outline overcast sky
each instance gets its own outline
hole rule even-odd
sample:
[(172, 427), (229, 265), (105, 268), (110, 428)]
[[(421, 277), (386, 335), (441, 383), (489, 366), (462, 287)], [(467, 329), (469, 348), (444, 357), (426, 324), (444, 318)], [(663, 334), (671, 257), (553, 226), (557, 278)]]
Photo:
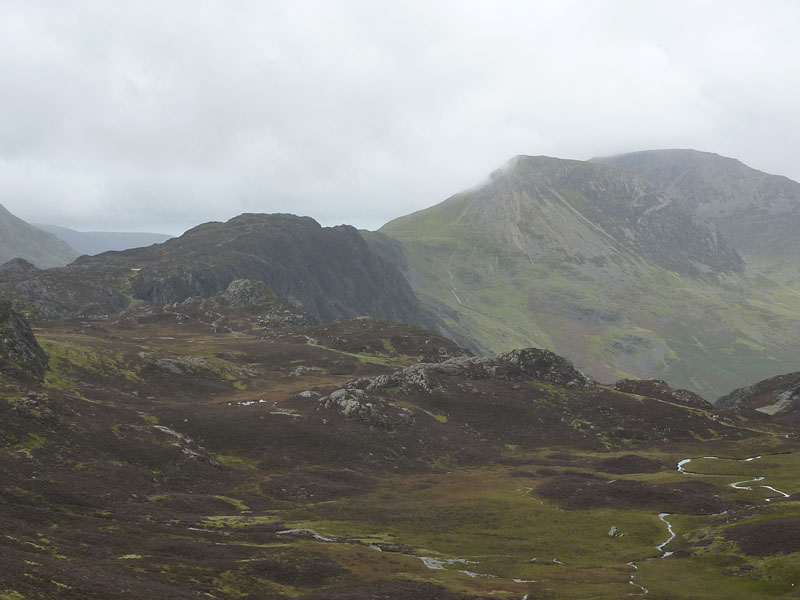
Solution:
[(736, 157), (754, 167), (800, 180), (800, 1), (598, 1), (338, 0), (267, 2), (180, 0), (134, 1), (0, 0), (0, 202), (23, 219), (87, 230), (145, 230), (176, 234), (203, 221), (225, 220), (242, 212), (288, 212), (309, 215), (326, 225), (345, 223), (374, 229), (390, 219), (436, 203), (474, 184), (518, 153), (580, 159), (649, 148), (690, 147)]

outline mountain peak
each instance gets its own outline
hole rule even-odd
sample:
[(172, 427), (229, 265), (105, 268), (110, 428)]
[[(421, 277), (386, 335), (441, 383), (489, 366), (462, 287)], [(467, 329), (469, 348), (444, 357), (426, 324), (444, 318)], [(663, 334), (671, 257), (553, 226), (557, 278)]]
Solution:
[(797, 285), (800, 280), (800, 239), (796, 234), (800, 221), (800, 184), (785, 177), (765, 173), (752, 168), (738, 160), (712, 153), (693, 150), (652, 150), (592, 159), (597, 162), (637, 174), (663, 190), (681, 206), (720, 231), (737, 251), (745, 258), (751, 267), (784, 283)]

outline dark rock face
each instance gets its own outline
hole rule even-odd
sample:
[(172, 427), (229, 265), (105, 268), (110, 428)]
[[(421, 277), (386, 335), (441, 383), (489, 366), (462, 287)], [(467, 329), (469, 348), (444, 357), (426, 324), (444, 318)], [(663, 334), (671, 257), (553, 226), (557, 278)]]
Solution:
[(401, 322), (422, 323), (425, 319), (416, 297), (396, 268), (374, 254), (354, 228), (347, 226), (324, 228), (311, 218), (288, 215), (264, 215), (244, 214), (225, 223), (208, 223), (160, 246), (162, 256), (141, 269), (132, 282), (133, 293), (138, 298), (161, 304), (179, 302), (191, 296), (207, 297), (226, 288), (235, 279), (245, 278), (264, 282), (281, 296), (321, 321), (365, 315), (370, 315)]
[[(349, 226), (324, 228), (311, 218), (291, 215), (244, 214), (225, 223), (206, 223), (162, 244), (81, 258), (64, 268), (33, 272), (19, 264), (0, 273), (0, 286), (8, 296), (32, 306), (39, 315), (49, 318), (62, 317), (103, 318), (126, 309), (136, 300), (143, 300), (157, 306), (172, 305), (194, 298), (211, 298), (224, 291), (224, 301), (231, 306), (271, 301), (279, 297), (320, 322), (366, 315), (394, 321), (433, 327), (434, 321), (422, 308), (408, 284), (397, 268), (373, 253), (355, 229)], [(246, 285), (236, 280), (251, 280)]]
[(173, 321), (182, 325), (191, 325), (218, 333), (224, 332), (262, 330), (276, 331), (295, 326), (308, 326), (315, 323), (315, 319), (280, 297), (263, 282), (244, 279), (236, 279), (226, 289), (209, 298), (195, 296), (170, 305), (159, 306), (150, 304), (125, 312), (120, 320), (128, 324), (139, 323)]
[(796, 234), (800, 221), (800, 184), (785, 177), (767, 174), (751, 168), (737, 160), (711, 153), (692, 150), (672, 149), (637, 152), (592, 160), (636, 173), (661, 188), (682, 206), (704, 221), (713, 225), (750, 264), (782, 281), (791, 282), (797, 275), (796, 257), (800, 251), (800, 243)]
[(3, 300), (0, 304), (0, 371), (7, 374), (23, 379), (42, 379), (47, 366), (47, 355), (38, 343), (26, 320), (13, 309), (10, 302)]

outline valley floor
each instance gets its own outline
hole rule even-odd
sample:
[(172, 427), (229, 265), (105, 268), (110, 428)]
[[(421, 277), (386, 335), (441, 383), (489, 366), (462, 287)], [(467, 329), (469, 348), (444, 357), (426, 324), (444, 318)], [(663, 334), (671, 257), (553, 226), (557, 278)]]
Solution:
[(628, 440), (606, 449), (563, 443), (457, 446), (463, 433), (489, 439), (453, 413), (412, 403), (417, 428), (411, 433), (367, 424), (321, 407), (317, 397), (355, 377), (380, 375), (414, 362), (415, 357), (396, 349), (411, 334), (375, 328), (376, 345), (349, 348), (345, 334), (221, 335), (162, 324), (132, 328), (75, 324), (36, 331), (51, 360), (45, 384), (28, 388), (5, 381), (0, 412), (0, 600), (44, 598), (451, 598), (484, 597), (534, 600), (548, 598), (800, 598), (800, 442), (795, 434), (763, 423), (727, 422), (726, 429), (741, 428), (741, 436), (712, 435), (681, 441)]

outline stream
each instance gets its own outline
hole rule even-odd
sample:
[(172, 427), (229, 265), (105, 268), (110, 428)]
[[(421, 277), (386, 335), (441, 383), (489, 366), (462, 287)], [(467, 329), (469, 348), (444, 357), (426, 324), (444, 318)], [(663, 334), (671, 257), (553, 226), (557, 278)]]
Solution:
[[(743, 484), (750, 484), (757, 483), (764, 480), (766, 476), (756, 476), (756, 477), (735, 482), (729, 484), (733, 489), (752, 491), (754, 487)], [(759, 455), (742, 459), (735, 459), (712, 456), (704, 456), (699, 458), (709, 460), (721, 460), (735, 462), (750, 462), (761, 459), (763, 455)], [(777, 494), (777, 496), (766, 498), (765, 501), (769, 502), (778, 498), (787, 498), (791, 495), (770, 485), (759, 485), (758, 487), (767, 489)], [(685, 466), (694, 460), (699, 460), (696, 458), (688, 458), (682, 460), (677, 463), (677, 469), (681, 474), (694, 475), (700, 474), (686, 470)]]
[[(686, 466), (693, 461), (698, 459), (713, 460), (722, 460), (734, 462), (750, 462), (761, 459), (761, 455), (740, 459), (735, 459), (712, 456), (706, 456), (682, 459), (677, 464), (677, 471), (682, 474), (689, 475), (700, 475), (702, 474), (687, 470)], [(668, 539), (655, 547), (661, 554), (660, 559), (670, 556), (674, 553), (663, 549), (675, 539), (676, 535), (671, 523), (667, 519), (671, 513), (660, 513), (657, 517), (667, 525)], [(764, 480), (766, 476), (757, 476), (752, 478), (734, 482), (729, 484), (732, 489), (752, 491), (754, 487), (746, 484), (756, 484)], [(630, 584), (641, 589), (641, 596), (649, 593), (648, 589), (634, 581), (639, 568), (635, 561), (627, 562), (634, 570), (629, 579)], [(764, 501), (769, 502), (778, 498), (787, 498), (791, 495), (770, 485), (758, 485), (777, 494), (777, 496), (767, 497)]]
[[(658, 519), (665, 524), (667, 531), (667, 538), (655, 547), (661, 556), (647, 558), (637, 561), (631, 561), (627, 563), (633, 570), (629, 578), (628, 584), (642, 590), (637, 594), (630, 594), (642, 596), (649, 594), (649, 589), (635, 581), (637, 575), (640, 569), (638, 563), (650, 560), (667, 558), (674, 553), (664, 549), (677, 537), (672, 524), (668, 519), (672, 514), (664, 512), (658, 514)], [(455, 565), (478, 565), (477, 561), (470, 560), (463, 558), (448, 558), (423, 556), (407, 554), (422, 561), (428, 569), (437, 570), (445, 570)], [(703, 475), (686, 469), (692, 461), (701, 459), (712, 460), (723, 460), (737, 462), (750, 462), (761, 459), (762, 455), (740, 459), (734, 459), (710, 456), (681, 459), (677, 464), (677, 472), (686, 475)], [(291, 535), (301, 537), (312, 537), (318, 541), (329, 542), (337, 542), (348, 541), (325, 536), (311, 529), (291, 529), (277, 532), (281, 535)], [(752, 478), (734, 482), (729, 484), (733, 489), (753, 491), (753, 486), (748, 484), (757, 484), (765, 479), (765, 476), (757, 476)], [(766, 502), (780, 498), (786, 498), (791, 495), (772, 486), (762, 484), (756, 487), (768, 489), (777, 495), (765, 499)], [(497, 579), (498, 576), (486, 573), (479, 573), (463, 569), (453, 569), (472, 578), (484, 578)], [(548, 580), (535, 580), (513, 579), (514, 583), (537, 583)], [(369, 542), (369, 547), (377, 551), (384, 551), (379, 545)], [(559, 565), (566, 565), (557, 558), (553, 558), (552, 563)], [(527, 593), (522, 600), (527, 600)]]

